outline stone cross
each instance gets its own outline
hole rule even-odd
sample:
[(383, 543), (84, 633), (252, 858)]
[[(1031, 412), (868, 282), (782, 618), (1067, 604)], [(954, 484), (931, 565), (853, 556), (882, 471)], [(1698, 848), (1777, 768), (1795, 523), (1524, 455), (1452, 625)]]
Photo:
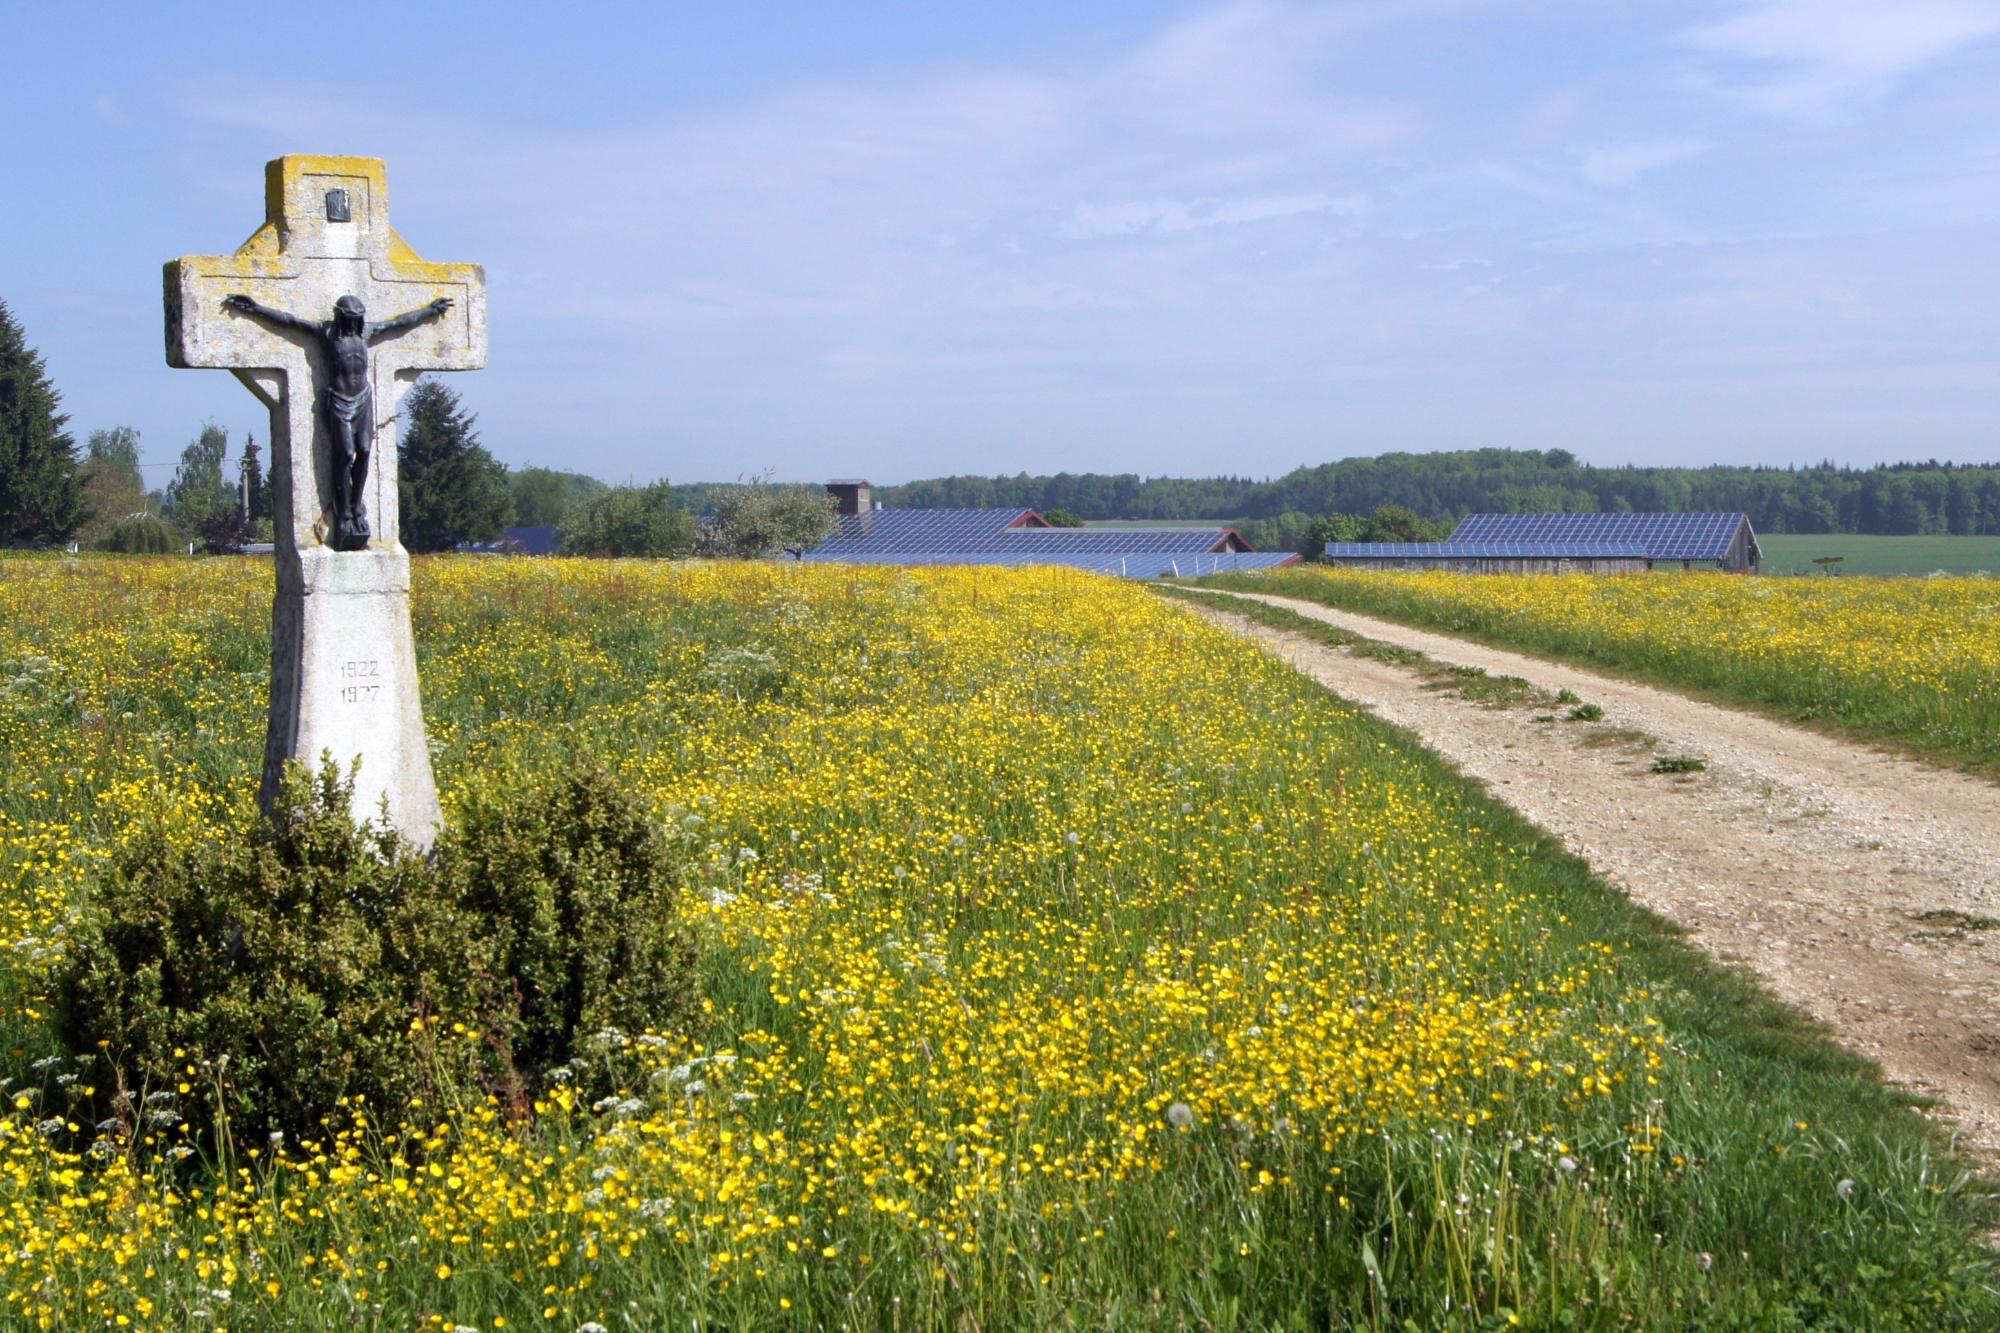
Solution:
[[(266, 164), (266, 222), (230, 256), (185, 256), (164, 266), (166, 357), (171, 367), (227, 368), (269, 408), (276, 567), (270, 707), (261, 796), (269, 811), (285, 764), (294, 760), (316, 768), (327, 751), (345, 768), (357, 761), (355, 815), (371, 819), (386, 800), (389, 823), (422, 846), (432, 841), (440, 816), (422, 717), (409, 609), (409, 558), (400, 543), (395, 422), (401, 396), (422, 372), (483, 367), (487, 348), (484, 273), (479, 265), (423, 262), (390, 226), (384, 164), (373, 158), (289, 155)], [(366, 314), (356, 342), (356, 301)]]

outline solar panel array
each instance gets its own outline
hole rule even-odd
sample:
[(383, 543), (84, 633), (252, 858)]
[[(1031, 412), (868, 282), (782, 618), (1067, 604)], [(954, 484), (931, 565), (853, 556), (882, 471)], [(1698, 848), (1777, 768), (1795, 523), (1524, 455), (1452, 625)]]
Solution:
[(1020, 509), (873, 510), (837, 518), (830, 538), (804, 557), (809, 561), (912, 564), (1057, 565), (1146, 578), (1196, 570), (1268, 568), (1297, 558), (1287, 552), (1258, 557), (1256, 553), (1218, 551), (1230, 538), (1220, 528), (1086, 529), (1018, 526), (1031, 511)]
[(1030, 510), (981, 508), (975, 509), (875, 510), (859, 514), (838, 516), (832, 535), (815, 550), (814, 555), (936, 552), (985, 549), (1013, 524), (1021, 521)]
[(1168, 552), (1203, 553), (1212, 551), (1224, 541), (1224, 534), (1217, 528), (1100, 529), (1049, 528), (1024, 528), (1005, 532), (990, 549), (1011, 550), (1018, 546), (1042, 553), (1097, 554), (1124, 552)]
[(1336, 558), (1445, 558), (1477, 559), (1546, 558), (1588, 559), (1597, 558), (1643, 558), (1649, 553), (1633, 543), (1592, 542), (1530, 542), (1462, 541), (1455, 539), (1443, 542), (1401, 543), (1327, 543), (1325, 556)]
[(1273, 568), (1296, 561), (1300, 557), (1290, 552), (1053, 552), (1040, 550), (943, 552), (927, 554), (888, 553), (827, 554), (823, 549), (805, 554), (807, 562), (914, 565), (971, 565), (1012, 567), (1057, 566), (1084, 571), (1137, 578), (1190, 577), (1212, 573)]
[(1605, 543), (1618, 545), (1656, 559), (1718, 561), (1726, 559), (1737, 535), (1749, 522), (1743, 513), (1602, 513), (1596, 514), (1472, 514), (1463, 519), (1447, 544), (1498, 543), (1521, 546), (1528, 555), (1552, 554), (1555, 543)]

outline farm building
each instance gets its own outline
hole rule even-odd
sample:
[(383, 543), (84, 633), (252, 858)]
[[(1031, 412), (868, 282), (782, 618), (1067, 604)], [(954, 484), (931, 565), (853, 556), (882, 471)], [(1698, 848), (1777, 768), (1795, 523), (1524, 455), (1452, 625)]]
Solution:
[(1033, 509), (883, 509), (873, 503), (867, 481), (835, 481), (827, 484), (837, 509), (833, 534), (800, 558), (810, 562), (917, 564), (1056, 565), (1130, 577), (1150, 578), (1269, 568), (1298, 562), (1297, 553), (1256, 553), (1234, 528), (1082, 528), (1053, 526)]
[(1448, 540), (1430, 543), (1332, 543), (1323, 552), (1328, 563), (1391, 569), (1438, 569), (1482, 573), (1640, 573), (1663, 561), (1711, 565), (1735, 572), (1755, 572), (1762, 554), (1747, 516), (1740, 513), (1626, 513), (1622, 514), (1472, 514), (1463, 519)]
[(466, 553), (489, 554), (510, 554), (544, 556), (556, 554), (561, 545), (562, 533), (558, 528), (551, 526), (512, 526), (505, 529), (499, 538), (489, 542), (461, 543), (454, 549)]
[(1420, 543), (1329, 543), (1322, 557), (1329, 563), (1361, 567), (1406, 570), (1444, 570), (1463, 573), (1644, 573), (1653, 567), (1647, 553), (1628, 544), (1582, 543), (1546, 543), (1527, 547), (1517, 543), (1447, 541)]

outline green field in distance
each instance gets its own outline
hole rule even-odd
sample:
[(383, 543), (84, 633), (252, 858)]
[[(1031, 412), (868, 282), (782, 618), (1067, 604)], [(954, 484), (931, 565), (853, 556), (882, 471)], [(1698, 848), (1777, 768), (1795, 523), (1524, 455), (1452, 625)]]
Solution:
[(1982, 572), (2000, 574), (2000, 536), (1906, 536), (1839, 534), (1757, 534), (1764, 553), (1764, 573), (1820, 572), (1814, 561), (1822, 557), (1843, 557), (1842, 562), (1823, 567), (1830, 572), (1855, 575), (1924, 575), (1938, 570), (1955, 575)]

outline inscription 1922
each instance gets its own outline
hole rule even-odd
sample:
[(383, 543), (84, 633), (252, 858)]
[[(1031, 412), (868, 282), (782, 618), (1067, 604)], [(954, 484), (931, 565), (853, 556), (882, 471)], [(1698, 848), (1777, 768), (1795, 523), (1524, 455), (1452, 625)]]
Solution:
[(368, 683), (377, 680), (382, 676), (380, 659), (346, 660), (341, 664), (339, 674), (342, 679), (349, 682), (339, 689), (339, 697), (346, 703), (372, 703), (379, 697), (382, 687), (379, 683)]

